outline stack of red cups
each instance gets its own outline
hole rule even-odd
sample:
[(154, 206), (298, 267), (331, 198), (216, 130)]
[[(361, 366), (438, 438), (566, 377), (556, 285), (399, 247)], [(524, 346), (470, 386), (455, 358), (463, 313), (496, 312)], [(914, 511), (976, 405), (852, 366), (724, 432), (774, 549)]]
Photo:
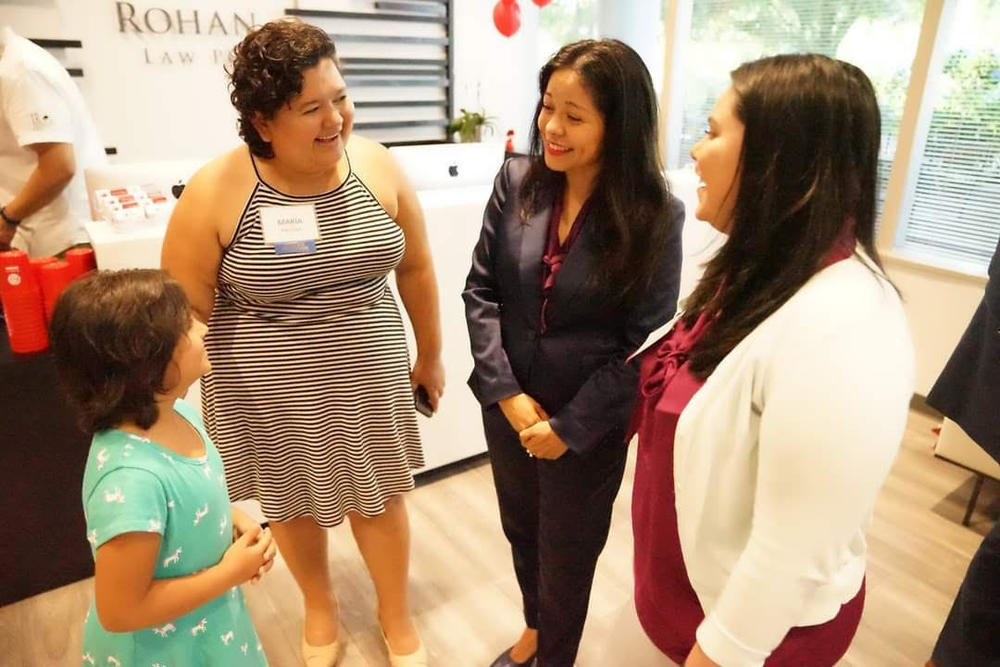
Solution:
[(28, 255), (22, 251), (13, 250), (0, 253), (0, 301), (3, 307), (4, 317), (12, 351), (16, 353), (27, 353), (41, 351), (47, 349), (49, 344), (42, 294), (38, 282), (34, 277)]

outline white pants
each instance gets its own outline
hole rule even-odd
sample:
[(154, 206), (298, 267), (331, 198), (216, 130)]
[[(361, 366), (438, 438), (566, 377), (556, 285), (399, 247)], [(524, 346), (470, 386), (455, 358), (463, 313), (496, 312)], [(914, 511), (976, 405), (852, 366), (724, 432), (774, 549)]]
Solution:
[(631, 667), (676, 667), (676, 663), (661, 652), (647, 636), (638, 619), (633, 598), (630, 598), (622, 608), (612, 626), (612, 630), (606, 643), (607, 651), (601, 664), (614, 665), (627, 665)]

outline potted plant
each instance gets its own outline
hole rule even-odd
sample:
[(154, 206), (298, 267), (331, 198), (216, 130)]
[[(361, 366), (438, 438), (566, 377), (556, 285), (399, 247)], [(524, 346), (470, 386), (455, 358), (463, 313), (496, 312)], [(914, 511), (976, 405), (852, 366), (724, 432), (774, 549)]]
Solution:
[(492, 119), (481, 112), (471, 112), (461, 107), (459, 116), (450, 121), (446, 128), (449, 135), (457, 132), (459, 137), (460, 142), (465, 143), (479, 141), (482, 139), (482, 131), (484, 127), (489, 128), (492, 132)]

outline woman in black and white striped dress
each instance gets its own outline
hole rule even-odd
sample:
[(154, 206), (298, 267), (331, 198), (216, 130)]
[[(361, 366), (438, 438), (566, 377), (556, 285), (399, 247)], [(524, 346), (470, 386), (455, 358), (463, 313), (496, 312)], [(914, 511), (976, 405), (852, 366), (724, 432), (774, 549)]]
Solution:
[[(191, 179), (171, 218), (163, 248), (163, 267), (183, 285), (198, 315), (210, 324), (206, 343), (214, 371), (202, 382), (205, 422), (223, 458), (232, 499), (259, 499), (279, 547), (305, 598), (305, 622), (302, 651), (308, 665), (334, 665), (339, 651), (337, 609), (328, 571), (325, 529), (348, 519), (378, 593), (380, 621), (394, 666), (425, 664), (425, 654), (409, 615), (406, 592), (409, 542), (408, 522), (401, 494), (413, 488), (412, 470), (423, 465), (411, 388), (422, 384), (435, 407), (443, 388), (436, 286), (422, 216), (414, 193), (383, 146), (350, 134), (354, 111), (330, 41), (325, 32), (297, 21), (275, 21), (249, 33), (235, 49), (231, 76), (232, 100), (240, 115), (240, 131), (250, 150), (243, 146), (210, 162)], [(416, 335), (418, 354), (411, 371), (401, 318), (386, 277), (392, 269)]]

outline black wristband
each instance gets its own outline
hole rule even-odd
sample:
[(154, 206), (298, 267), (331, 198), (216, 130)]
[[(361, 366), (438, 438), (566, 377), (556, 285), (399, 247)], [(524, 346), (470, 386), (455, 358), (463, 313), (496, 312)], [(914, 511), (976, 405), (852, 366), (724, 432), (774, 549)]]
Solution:
[(3, 221), (12, 226), (18, 226), (22, 220), (12, 219), (6, 212), (4, 207), (0, 207), (0, 217)]

